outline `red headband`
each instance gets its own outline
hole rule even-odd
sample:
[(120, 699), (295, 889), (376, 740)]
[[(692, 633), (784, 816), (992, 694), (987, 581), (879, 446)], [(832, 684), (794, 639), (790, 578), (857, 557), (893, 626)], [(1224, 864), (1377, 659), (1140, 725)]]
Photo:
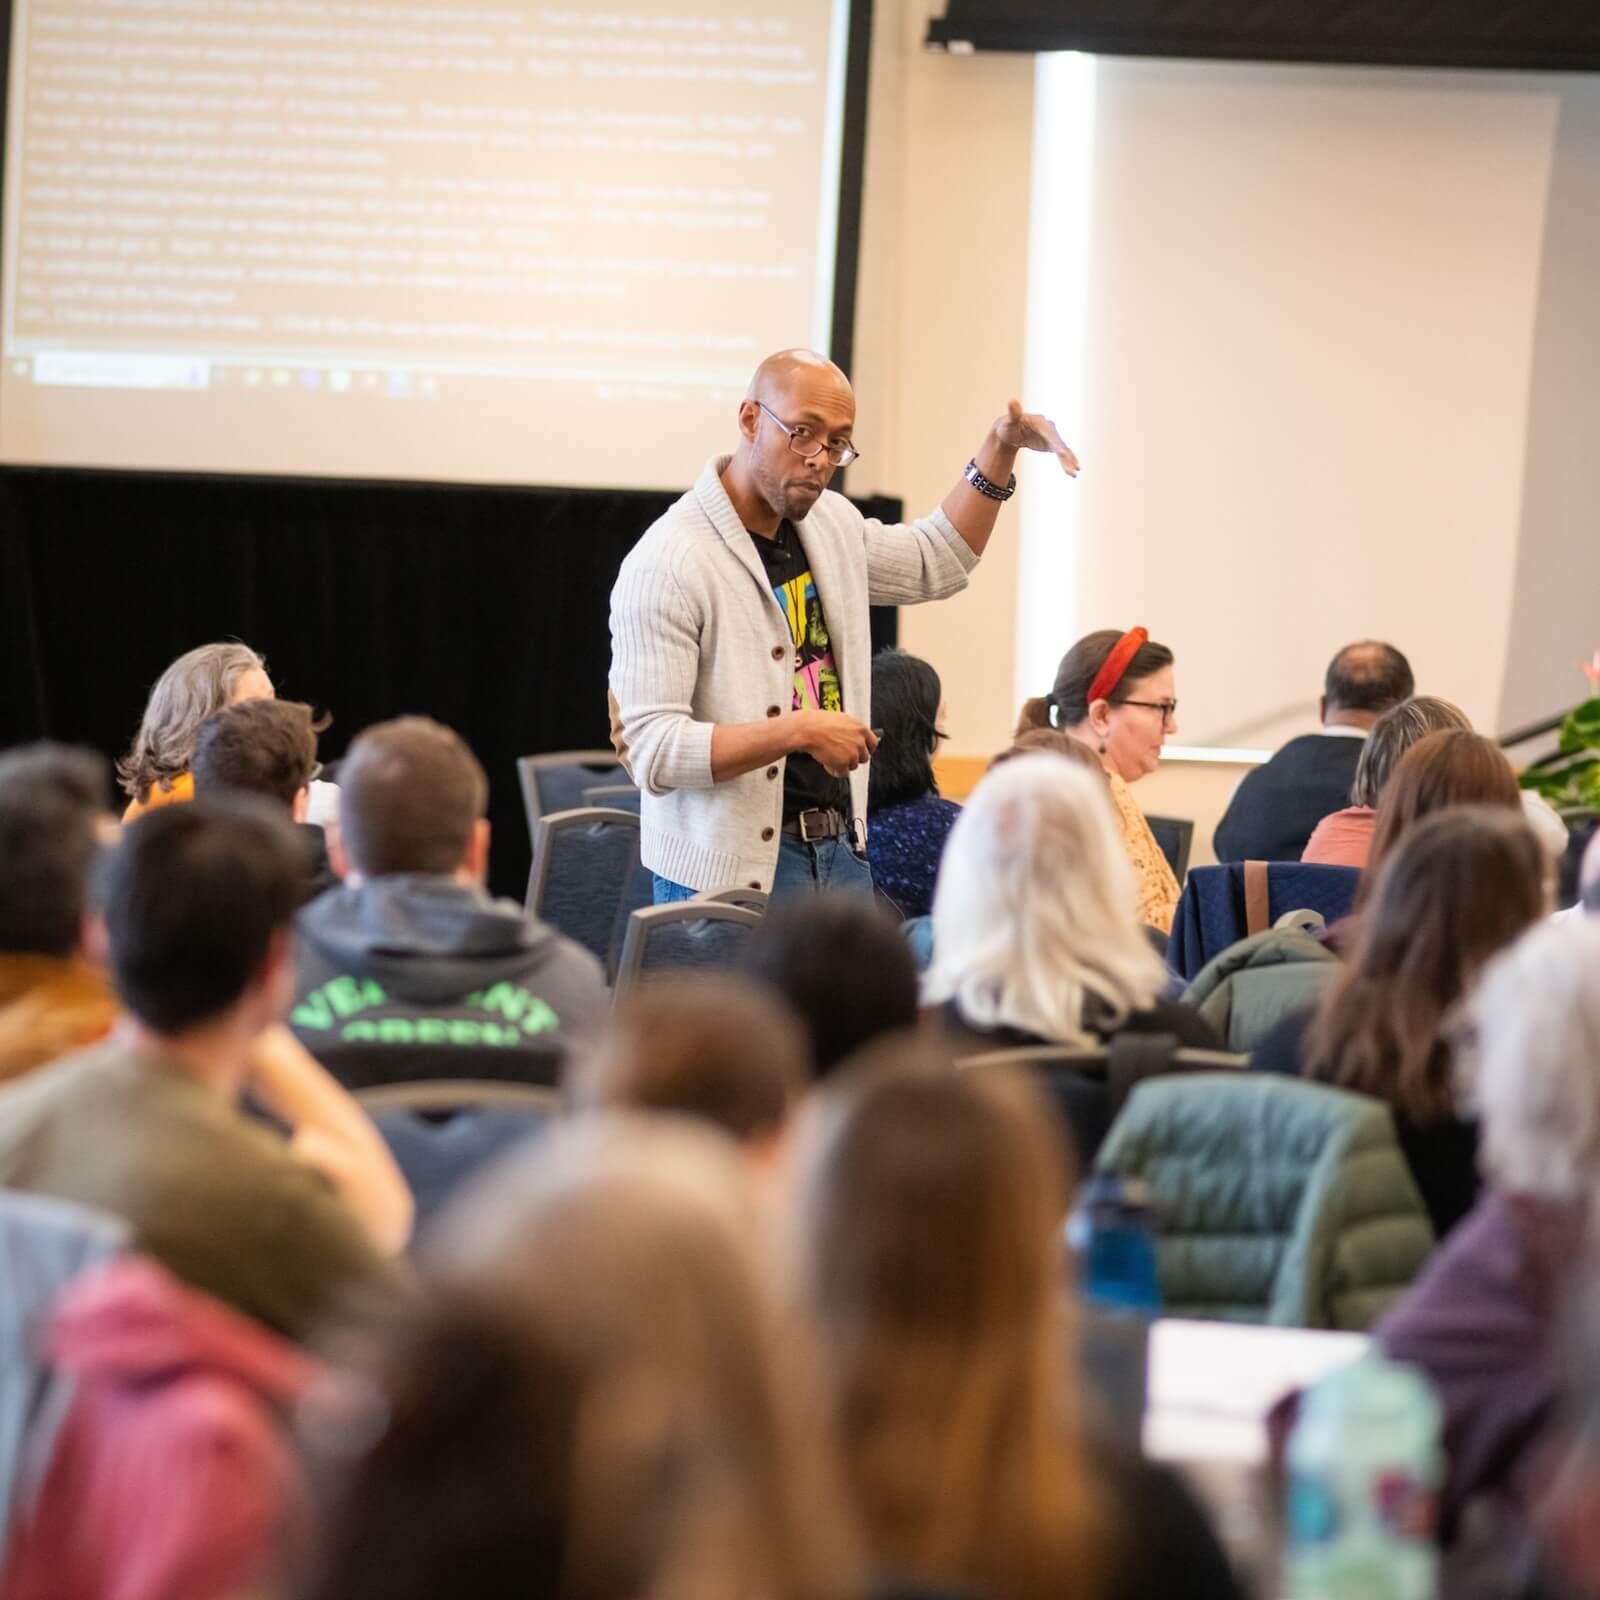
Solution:
[(1108, 699), (1120, 683), (1133, 659), (1149, 640), (1148, 631), (1142, 627), (1135, 627), (1123, 635), (1111, 651), (1089, 686), (1086, 703), (1091, 705), (1100, 700)]

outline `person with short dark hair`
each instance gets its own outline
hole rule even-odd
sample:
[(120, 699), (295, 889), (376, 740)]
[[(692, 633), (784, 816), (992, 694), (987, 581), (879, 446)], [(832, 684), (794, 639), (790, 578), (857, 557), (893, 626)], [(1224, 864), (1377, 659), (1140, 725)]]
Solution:
[(361, 1050), (364, 1082), (398, 1081), (415, 1075), (408, 1059), (429, 1043), (482, 1050), (482, 1077), (552, 1077), (555, 1060), (544, 1044), (562, 1045), (605, 1011), (609, 1000), (599, 963), (586, 950), (528, 915), (516, 903), (492, 898), (485, 889), (490, 838), (487, 775), (459, 735), (431, 719), (410, 716), (372, 726), (354, 740), (340, 767), (341, 816), (329, 852), (342, 884), (307, 906), (300, 914), (293, 1030), (314, 1054), (333, 1045)]
[(914, 960), (901, 930), (886, 911), (866, 898), (829, 897), (772, 906), (751, 939), (741, 970), (778, 994), (807, 1030), (814, 1077), (825, 1078), (864, 1045), (883, 1035), (916, 1027), (919, 1022), (918, 979)]
[(115, 1021), (118, 1003), (104, 972), (86, 957), (82, 945), (88, 882), (99, 846), (96, 828), (112, 824), (107, 763), (92, 751), (42, 742), (0, 754), (0, 1082), (15, 1077), (102, 1038)]
[(317, 739), (321, 726), (305, 703), (270, 699), (250, 699), (216, 711), (200, 725), (190, 766), (196, 794), (207, 794), (227, 790), (259, 794), (284, 807), (298, 828), (307, 860), (304, 899), (310, 899), (336, 882), (327, 854), (324, 829), (307, 821), (311, 784), (318, 771)]
[[(300, 857), (289, 825), (260, 802), (231, 798), (161, 808), (132, 825), (104, 859), (95, 889), (103, 916), (98, 932), (127, 1015), (113, 1041), (35, 1072), (0, 1092), (0, 1185), (101, 1209), (129, 1222), (136, 1245), (181, 1278), (290, 1337), (304, 1337), (344, 1290), (384, 1279), (381, 1259), (355, 1207), (365, 1185), (398, 1181), (379, 1137), (357, 1107), (302, 1054), (263, 1053), (259, 1043), (280, 1017), (290, 993), (292, 918), (298, 896)], [(289, 1143), (241, 1115), (236, 1103), (247, 1090), (289, 1130)], [(328, 1183), (330, 1174), (353, 1203), (348, 1206)]]
[(1412, 697), (1416, 686), (1409, 662), (1393, 645), (1365, 640), (1342, 649), (1328, 666), (1320, 708), (1321, 731), (1292, 739), (1265, 764), (1243, 778), (1215, 832), (1214, 845), (1218, 861), (1300, 860), (1319, 821), (1349, 806), (1351, 790), (1364, 744), (1381, 715)]
[(620, 1001), (592, 1039), (573, 1053), (562, 1076), (566, 1103), (580, 1111), (628, 1109), (682, 1114), (710, 1123), (737, 1139), (754, 1161), (765, 1170), (780, 1147), (790, 1114), (812, 1075), (810, 1053), (801, 1025), (779, 998), (750, 981), (730, 975), (689, 973), (654, 979)]
[(942, 848), (961, 807), (939, 795), (931, 760), (944, 738), (942, 686), (937, 672), (928, 662), (898, 649), (880, 652), (872, 662), (872, 706), (880, 741), (869, 768), (867, 854), (875, 889), (890, 899), (906, 920), (929, 914)]

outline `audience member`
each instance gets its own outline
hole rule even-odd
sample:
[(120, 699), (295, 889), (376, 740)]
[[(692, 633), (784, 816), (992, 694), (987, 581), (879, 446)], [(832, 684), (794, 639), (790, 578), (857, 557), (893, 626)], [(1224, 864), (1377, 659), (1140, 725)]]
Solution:
[(1300, 859), (1309, 863), (1365, 868), (1370, 854), (1379, 800), (1399, 759), (1427, 734), (1443, 731), (1471, 731), (1471, 724), (1465, 713), (1448, 701), (1432, 697), (1415, 696), (1381, 714), (1362, 744), (1346, 807), (1324, 817), (1314, 829)]
[(881, 1046), (825, 1094), (800, 1156), (796, 1204), (797, 1298), (820, 1323), (830, 1417), (844, 1449), (844, 1483), (863, 1529), (869, 1562), (888, 1587), (1015, 1600), (1052, 1600), (1069, 1595), (1226, 1597), (1237, 1593), (1225, 1560), (1199, 1513), (1174, 1478), (1091, 1436), (1084, 1421), (1072, 1350), (1074, 1310), (1063, 1280), (1061, 1235), (1068, 1181), (1041, 1094), (1010, 1068), (963, 1072), (920, 1070), (915, 1046)]
[(939, 795), (931, 760), (944, 737), (942, 687), (932, 665), (899, 649), (878, 653), (872, 664), (872, 711), (879, 742), (869, 768), (867, 853), (875, 888), (892, 901), (906, 920), (929, 913), (939, 862), (950, 829), (961, 808)]
[(103, 970), (87, 958), (82, 946), (89, 878), (98, 848), (97, 827), (110, 817), (107, 764), (91, 751), (40, 743), (0, 755), (0, 1081), (8, 1080), (96, 1041), (109, 1032), (119, 1007)]
[(275, 692), (261, 656), (240, 642), (224, 642), (200, 646), (179, 657), (162, 674), (152, 690), (130, 753), (117, 763), (118, 780), (130, 799), (123, 821), (133, 821), (148, 810), (193, 798), (194, 788), (190, 765), (199, 726), (215, 711), (245, 700), (273, 698)]
[(284, 806), (301, 834), (307, 861), (305, 899), (309, 899), (336, 883), (327, 855), (324, 828), (307, 821), (311, 784), (320, 768), (317, 758), (317, 737), (320, 727), (307, 704), (273, 699), (248, 699), (214, 713), (200, 725), (190, 768), (195, 792), (202, 795), (226, 789), (260, 794)]
[(1031, 728), (1017, 734), (1008, 748), (996, 754), (989, 762), (987, 772), (1029, 753), (1050, 753), (1060, 755), (1090, 770), (1109, 786), (1109, 777), (1105, 764), (1091, 747), (1079, 739), (1051, 728)]
[(1461, 806), (1427, 818), (1408, 831), (1390, 855), (1356, 930), (1349, 960), (1315, 1008), (1287, 1016), (1256, 1048), (1251, 1065), (1322, 1081), (1384, 1100), (1393, 1111), (1398, 1136), (1438, 1236), (1443, 1238), (1473, 1206), (1478, 1196), (1478, 1129), (1460, 1114), (1446, 1021), (1485, 964), (1547, 912), (1544, 863), (1536, 838), (1520, 817), (1502, 810)]
[(851, 1600), (865, 1588), (794, 1340), (780, 1354), (775, 1315), (748, 1231), (749, 1199), (726, 1141), (706, 1128), (585, 1117), (542, 1143), (532, 1159), (503, 1165), (443, 1222), (423, 1265), (434, 1291), (421, 1318), (382, 1325), (338, 1428), (328, 1429), (339, 1474), (311, 1600), (430, 1600), (457, 1594), (481, 1600), (600, 1596), (762, 1597), (766, 1600)]
[(1169, 934), (1180, 893), (1179, 885), (1128, 786), (1157, 769), (1164, 740), (1178, 731), (1173, 652), (1165, 646), (1150, 641), (1143, 627), (1124, 634), (1109, 630), (1093, 633), (1078, 641), (1062, 659), (1051, 694), (1025, 702), (1017, 730), (1019, 736), (1033, 729), (1052, 728), (1067, 732), (1099, 753), (1108, 773), (1123, 848), (1135, 871), (1139, 921)]
[[(429, 1040), (484, 1047), (484, 1076), (503, 1076), (511, 1056), (496, 1045), (544, 1037), (561, 1042), (604, 1012), (609, 1000), (599, 965), (588, 952), (536, 920), (513, 902), (491, 898), (484, 887), (489, 853), (488, 784), (481, 766), (457, 733), (424, 717), (408, 717), (371, 726), (353, 741), (340, 767), (341, 820), (329, 843), (334, 868), (345, 881), (300, 912), (293, 1028), (312, 1052), (335, 1041), (368, 1042), (378, 1049)], [(411, 1076), (396, 1057), (396, 1077)]]
[(1195, 1011), (1161, 998), (1168, 977), (1135, 913), (1128, 868), (1102, 782), (1081, 767), (1054, 755), (1037, 753), (985, 776), (951, 833), (933, 911), (934, 954), (922, 991), (926, 1002), (941, 1006), (954, 1037), (976, 1048), (1045, 1044), (1092, 1047), (1123, 1031), (1172, 1034), (1182, 1046), (1220, 1050), (1223, 1043)]
[(653, 980), (618, 1003), (602, 1027), (570, 1056), (563, 1074), (564, 1099), (575, 1111), (629, 1110), (679, 1113), (709, 1122), (739, 1141), (762, 1176), (774, 1168), (792, 1109), (811, 1078), (811, 1059), (801, 1027), (780, 999), (752, 983), (728, 975), (688, 974)]
[[(361, 1111), (301, 1051), (252, 1051), (264, 1030), (278, 1021), (289, 994), (291, 921), (302, 863), (289, 825), (255, 802), (218, 800), (160, 809), (133, 825), (105, 859), (99, 887), (109, 964), (128, 1018), (107, 1044), (40, 1069), (0, 1092), (0, 1185), (100, 1208), (129, 1222), (137, 1245), (191, 1284), (291, 1337), (303, 1335), (343, 1289), (384, 1277), (373, 1239), (398, 1246), (409, 1224), (409, 1198), (381, 1140)], [(246, 1089), (290, 1130), (290, 1145), (242, 1116), (235, 1103)]]
[(917, 1027), (919, 1020), (918, 976), (913, 957), (900, 929), (880, 907), (867, 900), (836, 897), (771, 906), (750, 942), (742, 971), (775, 991), (807, 1031), (813, 1076), (824, 1077), (866, 1044), (884, 1034)]
[(49, 1354), (53, 1367), (72, 1387), (37, 1490), (21, 1500), (6, 1553), (3, 1591), (8, 1600), (114, 1597), (118, 1600), (220, 1600), (268, 1592), (298, 1551), (302, 1559), (312, 1534), (312, 1505), (287, 1428), (288, 1416), (309, 1394), (318, 1369), (302, 1352), (224, 1306), (182, 1285), (152, 1262), (134, 1256), (81, 1278), (68, 1291), (50, 1327)]
[(1600, 926), (1583, 918), (1541, 924), (1491, 964), (1466, 1006), (1457, 1046), (1464, 1088), (1481, 1121), (1481, 1155), (1487, 1186), (1476, 1208), (1435, 1254), (1423, 1274), (1379, 1326), (1376, 1338), (1390, 1356), (1418, 1367), (1432, 1379), (1444, 1409), (1443, 1533), (1448, 1546), (1463, 1533), (1470, 1507), (1499, 1508), (1514, 1525), (1532, 1512), (1547, 1488), (1559, 1424), (1562, 1310), (1589, 1257), (1600, 1189)]
[(1423, 818), (1453, 806), (1486, 805), (1524, 813), (1521, 790), (1509, 761), (1493, 741), (1466, 730), (1445, 730), (1425, 736), (1402, 755), (1380, 797), (1371, 850), (1355, 902), (1356, 912), (1363, 910), (1385, 862), (1407, 833)]
[(1328, 666), (1319, 712), (1321, 732), (1298, 736), (1280, 749), (1266, 764), (1249, 772), (1239, 785), (1215, 833), (1214, 846), (1219, 861), (1299, 860), (1319, 822), (1347, 806), (1365, 742), (1380, 717), (1414, 694), (1414, 678), (1407, 659), (1391, 645), (1366, 640), (1343, 648)]

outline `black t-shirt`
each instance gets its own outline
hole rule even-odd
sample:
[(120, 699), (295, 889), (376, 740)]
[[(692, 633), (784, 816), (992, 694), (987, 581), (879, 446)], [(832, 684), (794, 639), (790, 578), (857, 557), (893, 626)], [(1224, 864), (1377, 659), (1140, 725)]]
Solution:
[[(778, 603), (786, 617), (795, 647), (793, 709), (843, 710), (841, 689), (827, 623), (805, 552), (793, 524), (784, 519), (773, 538), (751, 534)], [(804, 810), (832, 808), (847, 817), (852, 813), (848, 780), (832, 778), (813, 756), (802, 751), (787, 758), (784, 783), (783, 818), (787, 822)]]

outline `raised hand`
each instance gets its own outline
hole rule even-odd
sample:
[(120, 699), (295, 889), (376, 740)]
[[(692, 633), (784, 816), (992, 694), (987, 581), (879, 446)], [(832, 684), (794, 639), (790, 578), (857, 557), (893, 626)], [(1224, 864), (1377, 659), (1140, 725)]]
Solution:
[(1053, 421), (1043, 415), (1024, 412), (1020, 402), (1014, 399), (1009, 402), (1007, 414), (996, 421), (994, 431), (998, 442), (1009, 449), (1038, 451), (1055, 455), (1066, 473), (1076, 477), (1080, 465), (1075, 454), (1062, 438)]

